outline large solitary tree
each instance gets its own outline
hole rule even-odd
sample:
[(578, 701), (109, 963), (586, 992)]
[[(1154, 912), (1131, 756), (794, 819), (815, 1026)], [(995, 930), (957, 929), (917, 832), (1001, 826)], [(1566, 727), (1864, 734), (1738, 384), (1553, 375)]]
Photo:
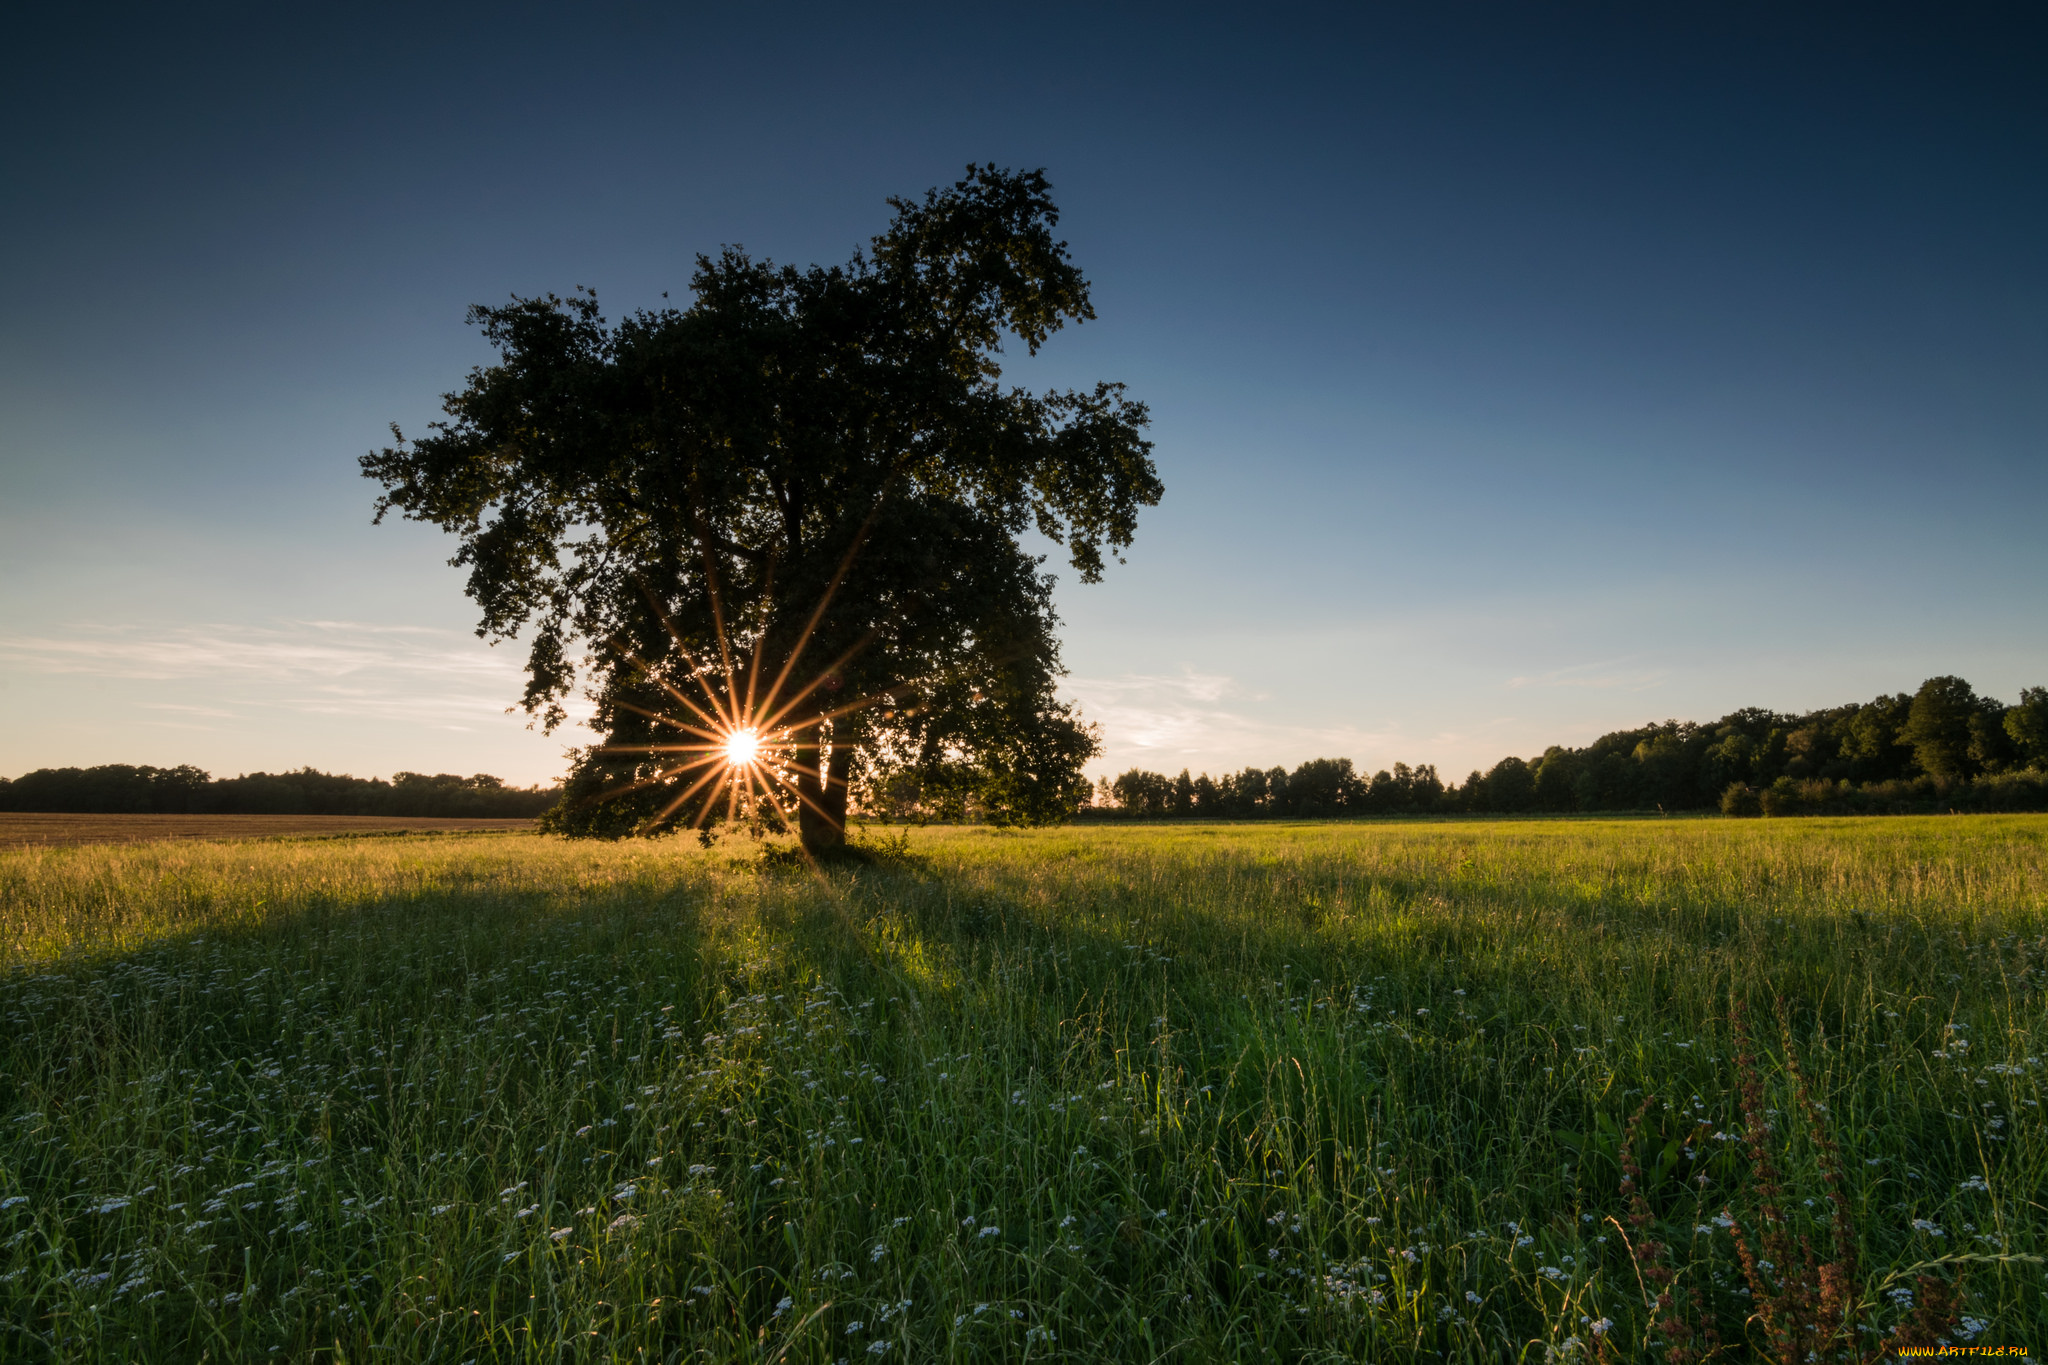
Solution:
[(890, 226), (844, 266), (781, 267), (732, 248), (697, 261), (691, 306), (638, 312), (611, 326), (587, 290), (471, 310), (501, 360), (473, 372), (428, 435), (363, 457), (364, 474), (383, 485), (376, 516), (395, 511), (453, 532), (487, 638), (530, 637), (523, 707), (551, 730), (579, 684), (591, 695), (601, 743), (579, 753), (555, 825), (569, 832), (613, 835), (730, 815), (793, 820), (813, 852), (842, 841), (850, 781), (912, 783), (1017, 822), (1057, 818), (1078, 801), (1094, 736), (1053, 693), (1060, 666), (1050, 578), (1019, 540), (1030, 529), (1061, 545), (1085, 582), (1132, 539), (1138, 508), (1159, 500), (1144, 407), (1115, 384), (1037, 394), (1001, 384), (1000, 352), (1011, 337), (1034, 353), (1062, 325), (1094, 317), (1086, 281), (1070, 260), (1044, 174), (982, 167), (920, 200), (893, 200)]

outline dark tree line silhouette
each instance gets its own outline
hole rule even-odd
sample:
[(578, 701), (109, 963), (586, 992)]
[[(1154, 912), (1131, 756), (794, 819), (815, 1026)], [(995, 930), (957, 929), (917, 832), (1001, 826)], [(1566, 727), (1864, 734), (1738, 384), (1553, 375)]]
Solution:
[(1136, 769), (1099, 783), (1087, 817), (1311, 818), (1348, 815), (1718, 809), (1730, 814), (2048, 809), (2048, 688), (2026, 688), (2014, 706), (1981, 696), (1959, 676), (1929, 678), (1917, 691), (1796, 715), (1748, 707), (1708, 723), (1666, 721), (1606, 734), (1583, 748), (1552, 746), (1535, 758), (1509, 757), (1448, 787), (1429, 764), (1364, 774), (1345, 758), (1310, 760), (1294, 770), (1250, 768), (1218, 778), (1181, 772), (1177, 777)]
[(1185, 769), (1176, 777), (1134, 769), (1098, 785), (1096, 810), (1118, 810), (1141, 817), (1204, 816), (1215, 818), (1315, 818), (1354, 814), (1422, 813), (1445, 809), (1446, 788), (1430, 764), (1411, 770), (1404, 762), (1376, 775), (1358, 773), (1349, 758), (1312, 759), (1294, 770), (1249, 768), (1214, 779), (1205, 774), (1193, 778)]
[[(2026, 688), (2013, 706), (1980, 695), (1959, 676), (1930, 678), (1916, 691), (1795, 715), (1748, 707), (1708, 723), (1666, 721), (1606, 734), (1583, 748), (1551, 747), (1535, 758), (1508, 757), (1452, 786), (1429, 764), (1363, 773), (1348, 758), (1315, 758), (1293, 769), (1251, 767), (1217, 777), (1133, 770), (1098, 783), (1081, 818), (1319, 818), (1417, 814), (1720, 810), (1732, 815), (1970, 810), (2048, 810), (2048, 688)], [(559, 802), (560, 788), (511, 788), (494, 776), (400, 773), (390, 782), (303, 770), (216, 780), (197, 767), (106, 766), (38, 770), (0, 784), (0, 811), (108, 814), (124, 813), (313, 814), (484, 818), (537, 816)], [(931, 790), (906, 796), (874, 790), (862, 794), (871, 817), (950, 820), (987, 818), (954, 793), (949, 805)]]
[(324, 773), (310, 768), (280, 774), (256, 773), (218, 780), (190, 764), (167, 768), (116, 764), (84, 768), (44, 768), (0, 784), (0, 811), (75, 814), (193, 814), (368, 815), (386, 817), (513, 818), (535, 817), (558, 802), (560, 789), (511, 787), (488, 773), (471, 776), (401, 772), (390, 781)]

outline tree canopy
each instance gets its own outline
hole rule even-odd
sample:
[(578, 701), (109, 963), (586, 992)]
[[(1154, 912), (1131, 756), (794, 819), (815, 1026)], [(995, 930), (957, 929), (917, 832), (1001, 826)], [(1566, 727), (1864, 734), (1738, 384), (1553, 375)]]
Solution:
[[(1052, 231), (1059, 219), (1044, 172), (1007, 172), (985, 165), (919, 200), (893, 199), (890, 226), (844, 265), (799, 267), (754, 259), (736, 246), (697, 260), (689, 307), (638, 311), (613, 326), (586, 289), (470, 311), (501, 360), (474, 371), (427, 436), (364, 456), (363, 473), (383, 485), (376, 516), (395, 511), (455, 533), (485, 637), (529, 636), (523, 707), (552, 730), (580, 681), (605, 741), (579, 754), (557, 826), (570, 832), (614, 834), (725, 814), (798, 819), (807, 848), (840, 840), (850, 781), (907, 780), (964, 793), (988, 817), (1032, 822), (1068, 813), (1088, 789), (1079, 768), (1095, 751), (1094, 735), (1052, 690), (1061, 671), (1049, 577), (1019, 539), (1030, 529), (1062, 547), (1083, 581), (1096, 581), (1162, 491), (1150, 458), (1146, 409), (1115, 383), (1037, 394), (1001, 384), (1000, 356), (1009, 338), (1033, 353), (1057, 330), (1094, 317), (1086, 281)], [(760, 762), (727, 772), (720, 751), (733, 731), (751, 731), (765, 747)]]

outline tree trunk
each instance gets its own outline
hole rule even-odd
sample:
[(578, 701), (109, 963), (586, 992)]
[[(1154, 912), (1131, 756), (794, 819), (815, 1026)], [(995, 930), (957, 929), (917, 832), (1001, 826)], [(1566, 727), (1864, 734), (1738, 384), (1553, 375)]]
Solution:
[(847, 777), (850, 770), (851, 748), (843, 743), (831, 746), (828, 760), (820, 767), (820, 747), (814, 744), (800, 745), (797, 751), (798, 787), (806, 799), (800, 802), (798, 821), (800, 842), (807, 853), (816, 856), (835, 851), (844, 845), (848, 794)]

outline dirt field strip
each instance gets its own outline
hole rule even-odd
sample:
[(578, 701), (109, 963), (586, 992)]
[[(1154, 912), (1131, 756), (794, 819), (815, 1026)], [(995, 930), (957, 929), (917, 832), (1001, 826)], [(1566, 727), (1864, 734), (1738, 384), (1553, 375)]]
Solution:
[(91, 815), (0, 812), (0, 848), (35, 846), (64, 846), (168, 840), (257, 838), (317, 835), (338, 836), (430, 831), (529, 830), (536, 824), (532, 819), (479, 818), (475, 819), (356, 816), (235, 815)]

